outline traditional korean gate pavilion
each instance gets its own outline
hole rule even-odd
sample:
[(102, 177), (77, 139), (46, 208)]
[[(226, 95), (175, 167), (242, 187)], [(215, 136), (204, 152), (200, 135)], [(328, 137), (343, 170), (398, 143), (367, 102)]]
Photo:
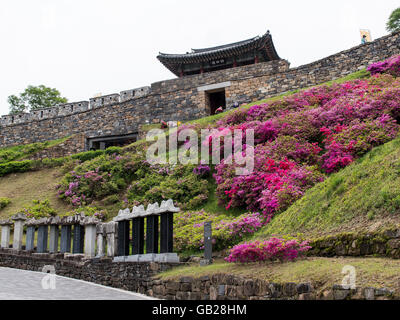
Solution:
[(273, 43), (269, 30), (266, 34), (242, 41), (225, 45), (201, 49), (192, 49), (192, 52), (184, 54), (170, 54), (160, 53), (158, 58), (162, 64), (178, 77), (180, 77), (226, 69), (263, 62), (280, 60)]
[[(192, 49), (192, 52), (184, 54), (170, 54), (160, 53), (157, 57), (162, 64), (178, 77), (182, 77), (201, 74), (265, 62), (280, 60), (273, 43), (269, 30), (266, 34), (242, 41), (225, 45), (201, 49)], [(209, 114), (215, 114), (218, 108), (226, 109), (227, 105), (226, 98), (226, 93), (224, 87), (209, 88), (206, 93), (207, 107)]]

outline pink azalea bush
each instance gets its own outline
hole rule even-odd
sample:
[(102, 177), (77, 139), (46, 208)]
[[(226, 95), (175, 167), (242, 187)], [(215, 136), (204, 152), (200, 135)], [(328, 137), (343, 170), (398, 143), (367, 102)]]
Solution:
[[(331, 174), (351, 164), (356, 159), (372, 149), (397, 137), (400, 129), (400, 83), (397, 72), (400, 59), (399, 56), (390, 59), (384, 63), (384, 67), (375, 72), (373, 65), (369, 68), (374, 75), (371, 78), (309, 89), (270, 103), (253, 106), (248, 109), (238, 109), (219, 120), (217, 136), (226, 136), (237, 130), (243, 130), (243, 149), (249, 148), (245, 144), (245, 134), (247, 129), (253, 129), (255, 138), (254, 157), (254, 170), (248, 176), (236, 176), (236, 169), (238, 165), (225, 159), (215, 167), (214, 177), (217, 184), (217, 194), (220, 204), (230, 208), (246, 208), (254, 212), (261, 212), (267, 222), (276, 214), (288, 208), (293, 202), (302, 197), (305, 191), (317, 183), (323, 181), (326, 174)], [(211, 146), (212, 140), (211, 135), (202, 143)], [(220, 149), (221, 157), (224, 152)]]
[(374, 63), (369, 66), (367, 70), (371, 72), (371, 75), (386, 73), (390, 74), (394, 76), (399, 77), (400, 75), (400, 55), (399, 55), (392, 57), (382, 62), (380, 62)]
[(258, 241), (241, 243), (230, 250), (230, 255), (225, 260), (231, 263), (247, 263), (258, 262), (273, 261), (277, 260), (281, 261), (292, 261), (302, 256), (311, 248), (308, 244), (308, 242), (299, 242), (296, 240), (290, 240), (286, 241), (282, 239), (274, 238), (263, 242)]

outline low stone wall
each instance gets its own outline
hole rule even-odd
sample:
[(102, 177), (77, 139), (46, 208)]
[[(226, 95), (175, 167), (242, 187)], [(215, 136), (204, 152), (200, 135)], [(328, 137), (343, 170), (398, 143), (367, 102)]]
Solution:
[(182, 277), (177, 280), (153, 280), (153, 297), (170, 300), (385, 300), (396, 299), (394, 292), (387, 289), (363, 288), (350, 289), (339, 285), (334, 285), (329, 289), (323, 290), (314, 284), (308, 283), (272, 283), (262, 280), (246, 279), (240, 276), (225, 274), (217, 274), (210, 276), (205, 276), (197, 278), (187, 277)]
[(132, 262), (118, 263), (112, 262), (111, 258), (93, 259), (85, 259), (82, 255), (62, 254), (35, 254), (7, 249), (0, 249), (0, 266), (35, 271), (42, 271), (43, 267), (49, 265), (54, 266), (57, 275), (73, 278), (140, 293), (160, 299), (173, 300), (354, 300), (381, 300), (398, 299), (394, 292), (387, 289), (365, 288), (348, 289), (338, 285), (334, 285), (329, 289), (323, 290), (315, 284), (309, 283), (271, 283), (261, 280), (247, 279), (236, 275), (220, 274), (195, 278), (191, 277), (182, 277), (176, 280), (164, 280), (157, 278), (157, 274), (180, 264)]
[(400, 229), (393, 229), (375, 233), (363, 234), (348, 233), (325, 237), (311, 241), (310, 245), (312, 248), (307, 255), (314, 256), (330, 257), (335, 256), (365, 256), (372, 255), (400, 259)]

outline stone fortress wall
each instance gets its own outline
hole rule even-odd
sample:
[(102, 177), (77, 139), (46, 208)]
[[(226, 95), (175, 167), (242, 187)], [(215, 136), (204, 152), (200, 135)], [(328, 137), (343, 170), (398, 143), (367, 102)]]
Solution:
[[(95, 98), (85, 101), (65, 104), (24, 114), (1, 116), (0, 121), (0, 147), (10, 146), (52, 140), (75, 134), (84, 135), (86, 140), (91, 138), (121, 136), (139, 133), (141, 125), (148, 123), (158, 123), (162, 121), (187, 121), (207, 116), (210, 112), (210, 92), (224, 91), (227, 105), (247, 103), (271, 97), (278, 94), (297, 89), (304, 88), (342, 77), (365, 67), (369, 64), (400, 53), (400, 32), (377, 39), (373, 42), (355, 47), (306, 65), (290, 69), (288, 61), (282, 60), (256, 64), (153, 83), (150, 87), (145, 87), (123, 91), (119, 94), (113, 94)], [(83, 150), (88, 146), (79, 146)]]

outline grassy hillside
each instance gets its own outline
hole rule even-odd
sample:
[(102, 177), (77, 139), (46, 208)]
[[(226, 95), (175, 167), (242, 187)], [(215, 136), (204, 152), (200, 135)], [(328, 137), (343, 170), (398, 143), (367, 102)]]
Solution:
[(302, 233), (308, 235), (347, 231), (374, 230), (400, 223), (400, 138), (381, 146), (376, 148), (350, 166), (331, 176), (323, 182), (310, 189), (305, 195), (287, 210), (276, 217), (255, 236), (260, 239), (266, 238), (274, 234), (282, 235)]
[(61, 214), (70, 211), (72, 208), (57, 198), (57, 194), (55, 188), (62, 175), (60, 173), (58, 169), (43, 169), (43, 170), (31, 172), (12, 174), (0, 178), (0, 198), (5, 197), (11, 199), (11, 203), (1, 210), (0, 211), (0, 218), (7, 217), (18, 212), (25, 207), (32, 205), (32, 200), (43, 200), (48, 199), (54, 209)]
[(12, 161), (16, 161), (28, 158), (36, 153), (41, 151), (55, 146), (64, 142), (71, 137), (65, 137), (65, 138), (49, 141), (24, 145), (10, 147), (0, 148), (0, 164)]

